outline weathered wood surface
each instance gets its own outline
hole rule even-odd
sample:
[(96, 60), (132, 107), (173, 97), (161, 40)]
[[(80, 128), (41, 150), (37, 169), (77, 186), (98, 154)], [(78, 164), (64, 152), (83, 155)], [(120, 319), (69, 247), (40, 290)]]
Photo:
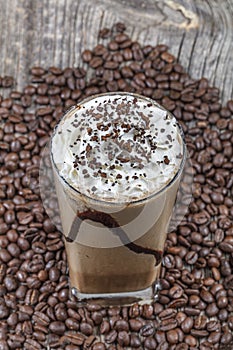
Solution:
[(164, 43), (169, 45), (171, 53), (179, 57), (180, 62), (195, 79), (204, 76), (220, 89), (223, 101), (233, 97), (233, 0), (109, 0), (15, 0), (0, 0), (0, 76), (12, 75), (16, 78), (17, 84), (16, 88), (21, 88), (28, 80), (28, 75), (30, 67), (37, 65), (48, 67), (53, 65), (63, 67), (80, 65), (80, 54), (83, 49), (93, 47), (97, 42), (97, 34), (99, 29), (105, 26), (109, 27), (118, 20), (127, 23), (127, 31), (134, 39), (146, 44)]

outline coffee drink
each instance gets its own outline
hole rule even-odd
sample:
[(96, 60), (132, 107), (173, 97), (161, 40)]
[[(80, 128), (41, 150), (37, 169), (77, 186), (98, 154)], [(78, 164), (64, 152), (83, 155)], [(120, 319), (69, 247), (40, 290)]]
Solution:
[(136, 292), (140, 292), (142, 297), (153, 294), (153, 287), (159, 276), (161, 261), (169, 222), (173, 208), (185, 159), (185, 148), (181, 130), (173, 116), (153, 100), (135, 94), (118, 92), (94, 96), (71, 108), (64, 116), (55, 129), (51, 143), (51, 153), (55, 182), (69, 265), (70, 282), (74, 292), (81, 300), (83, 295), (116, 295), (120, 297), (126, 293), (133, 300)]

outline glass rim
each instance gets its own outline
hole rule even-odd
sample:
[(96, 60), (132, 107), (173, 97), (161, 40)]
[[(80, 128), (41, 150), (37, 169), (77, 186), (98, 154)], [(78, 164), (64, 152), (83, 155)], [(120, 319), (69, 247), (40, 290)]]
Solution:
[[(54, 128), (52, 135), (51, 135), (49, 144), (50, 146), (50, 157), (53, 166), (59, 178), (64, 184), (68, 188), (75, 193), (87, 199), (93, 203), (106, 205), (110, 206), (125, 206), (129, 205), (140, 204), (146, 202), (155, 197), (166, 191), (177, 179), (182, 173), (186, 161), (187, 155), (187, 150), (184, 138), (184, 134), (183, 130), (181, 126), (173, 114), (164, 107), (154, 100), (150, 98), (136, 93), (120, 91), (114, 92), (108, 92), (92, 95), (85, 98), (78, 103), (68, 108), (64, 113)], [(140, 199), (133, 200), (127, 201), (118, 201), (104, 200), (92, 197), (83, 193), (76, 188), (71, 185), (60, 173), (58, 168), (54, 160), (52, 149), (52, 144), (53, 138), (56, 134), (56, 130), (62, 121), (65, 117), (79, 106), (97, 98), (110, 95), (124, 95), (136, 97), (149, 102), (161, 109), (165, 111), (170, 115), (175, 118), (181, 136), (183, 149), (182, 160), (178, 169), (170, 181), (163, 187), (157, 191), (153, 192), (149, 195)]]

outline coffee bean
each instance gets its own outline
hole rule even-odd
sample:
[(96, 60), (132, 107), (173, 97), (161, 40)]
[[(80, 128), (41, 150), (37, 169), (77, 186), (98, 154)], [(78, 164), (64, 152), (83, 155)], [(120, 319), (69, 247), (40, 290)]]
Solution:
[(224, 240), (224, 241), (219, 244), (219, 248), (224, 252), (228, 253), (232, 253), (233, 251), (233, 244), (228, 242)]
[(86, 337), (85, 343), (84, 341), (83, 347), (86, 349), (90, 348), (96, 339), (96, 336), (94, 335), (90, 335), (87, 339)]
[(72, 330), (76, 330), (75, 331), (79, 330), (79, 325), (77, 321), (78, 320), (76, 320), (73, 318), (67, 318), (65, 321), (65, 323), (66, 327)]
[(200, 297), (206, 302), (208, 303), (212, 303), (214, 301), (214, 297), (213, 296), (208, 290), (204, 289), (202, 289), (200, 293)]
[(50, 269), (49, 272), (49, 279), (54, 282), (58, 281), (60, 276), (60, 271), (56, 268), (54, 267)]
[(35, 311), (34, 316), (33, 314), (33, 319), (36, 323), (47, 327), (49, 325), (50, 321), (49, 317), (47, 316), (43, 313), (39, 311)]
[(170, 302), (168, 305), (169, 308), (176, 308), (185, 306), (187, 303), (187, 299), (185, 298), (178, 298), (180, 299), (175, 299), (175, 300)]
[(167, 340), (169, 343), (170, 344), (177, 344), (179, 340), (178, 335), (178, 333), (176, 329), (172, 329), (174, 330), (169, 330), (167, 333)]
[(111, 317), (110, 316), (109, 320), (111, 328), (114, 328), (115, 324), (119, 319), (120, 321), (120, 315), (116, 315)]
[(175, 266), (175, 258), (170, 254), (166, 255), (165, 254), (163, 261), (164, 265), (168, 268), (174, 268)]
[(193, 335), (195, 337), (202, 337), (200, 338), (204, 337), (207, 337), (209, 334), (209, 332), (205, 330), (201, 330), (191, 329), (191, 335)]
[(159, 327), (161, 331), (167, 331), (173, 329), (177, 327), (177, 320), (173, 318), (169, 318), (169, 319), (162, 320), (162, 321)]
[(222, 322), (227, 320), (228, 318), (228, 311), (225, 309), (221, 309), (218, 314), (218, 319)]
[(157, 344), (155, 339), (152, 337), (147, 337), (144, 342), (144, 345), (145, 349), (152, 350), (152, 349), (156, 349)]
[(149, 323), (145, 325), (140, 329), (140, 332), (141, 336), (146, 337), (153, 335), (155, 331), (155, 329), (153, 325), (154, 324)]
[(101, 323), (100, 330), (101, 334), (105, 334), (109, 332), (110, 330), (110, 325), (108, 321), (106, 320), (105, 320)]
[(91, 335), (93, 331), (93, 327), (89, 324), (86, 322), (82, 322), (80, 325), (80, 330), (83, 334), (87, 335)]
[(212, 343), (210, 344), (214, 344), (218, 343), (221, 337), (221, 333), (216, 331), (217, 332), (211, 332), (209, 336), (208, 337), (208, 342)]
[(130, 342), (130, 338), (128, 333), (125, 331), (120, 331), (118, 334), (117, 340), (119, 344), (119, 345), (124, 346), (128, 346)]
[(4, 280), (4, 282), (3, 280), (5, 286), (8, 291), (14, 291), (18, 286), (18, 285), (17, 281), (15, 277), (10, 275), (7, 275)]
[(200, 310), (189, 307), (185, 307), (184, 310), (185, 313), (189, 316), (198, 316), (200, 312)]
[(45, 74), (45, 70), (41, 67), (37, 66), (36, 67), (32, 67), (31, 70), (31, 74), (37, 76), (43, 76), (41, 75)]
[(187, 317), (181, 324), (181, 328), (183, 332), (189, 334), (192, 328), (193, 328), (193, 324), (194, 324), (193, 318), (189, 317)]
[(65, 324), (59, 321), (55, 321), (50, 323), (49, 328), (52, 332), (58, 335), (63, 335), (65, 331)]
[(129, 321), (130, 329), (135, 332), (138, 332), (142, 327), (142, 322), (140, 320), (134, 319), (130, 319)]
[(159, 313), (159, 318), (163, 320), (169, 319), (175, 317), (177, 313), (174, 309), (168, 308)]
[(140, 348), (141, 344), (141, 340), (140, 340), (139, 336), (134, 333), (130, 335), (130, 348)]
[(186, 318), (187, 317), (184, 312), (180, 311), (178, 313), (177, 311), (176, 318), (175, 316), (178, 325), (180, 326), (181, 324)]
[(18, 321), (18, 314), (16, 312), (12, 312), (14, 313), (11, 313), (7, 319), (7, 322), (10, 327), (13, 327), (17, 325)]
[(228, 331), (225, 331), (222, 336), (221, 339), (221, 344), (227, 345), (228, 343), (230, 346), (231, 341), (232, 343), (232, 338), (233, 338), (231, 333), (228, 329)]
[(152, 319), (154, 318), (153, 313), (154, 310), (152, 305), (143, 305), (143, 307), (142, 316), (148, 319)]
[(208, 305), (206, 309), (206, 314), (210, 317), (215, 316), (217, 315), (219, 310), (216, 304), (217, 303), (212, 303)]
[(189, 345), (191, 347), (195, 347), (197, 345), (197, 341), (196, 337), (195, 337), (191, 335), (187, 335), (185, 338), (185, 343)]
[(10, 313), (10, 310), (6, 305), (3, 299), (2, 298), (0, 305), (0, 319), (4, 319), (8, 317)]
[(113, 343), (116, 339), (118, 335), (116, 331), (114, 330), (111, 331), (106, 335), (105, 340), (106, 343), (109, 344)]
[(157, 315), (161, 312), (162, 312), (163, 308), (164, 307), (160, 304), (156, 302), (153, 304), (154, 310), (154, 314)]
[(72, 343), (74, 345), (80, 346), (84, 343), (85, 339), (85, 336), (81, 333), (79, 332), (73, 333), (73, 331), (68, 331), (61, 337), (60, 342), (65, 343), (63, 344)]
[(0, 257), (1, 261), (6, 262), (6, 263), (10, 261), (12, 258), (12, 257), (9, 252), (5, 249), (1, 248), (3, 249), (0, 249)]
[(98, 325), (102, 323), (103, 317), (101, 313), (102, 312), (95, 311), (97, 312), (93, 312), (93, 314), (91, 316), (92, 319), (96, 325)]
[(106, 348), (105, 344), (101, 342), (98, 342), (94, 344), (92, 348), (94, 350), (105, 350)]
[(170, 297), (174, 299), (178, 299), (182, 296), (184, 291), (183, 290), (180, 286), (176, 285), (177, 286), (173, 286), (170, 290), (169, 293)]
[(129, 326), (128, 322), (127, 322), (124, 320), (121, 319), (117, 321), (116, 322), (114, 326), (114, 330), (115, 328), (118, 332), (120, 331), (124, 331), (128, 332), (129, 330)]

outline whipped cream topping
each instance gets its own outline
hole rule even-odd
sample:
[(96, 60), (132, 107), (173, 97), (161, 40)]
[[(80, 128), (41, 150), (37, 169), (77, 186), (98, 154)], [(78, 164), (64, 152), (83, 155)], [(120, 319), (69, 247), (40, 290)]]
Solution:
[(164, 188), (174, 177), (180, 168), (183, 157), (183, 142), (178, 124), (173, 116), (155, 102), (147, 98), (129, 93), (112, 93), (104, 95), (100, 95), (87, 100), (68, 111), (57, 126), (52, 137), (52, 157), (59, 174), (70, 185), (81, 193), (95, 199), (116, 202), (128, 202), (143, 199)]

